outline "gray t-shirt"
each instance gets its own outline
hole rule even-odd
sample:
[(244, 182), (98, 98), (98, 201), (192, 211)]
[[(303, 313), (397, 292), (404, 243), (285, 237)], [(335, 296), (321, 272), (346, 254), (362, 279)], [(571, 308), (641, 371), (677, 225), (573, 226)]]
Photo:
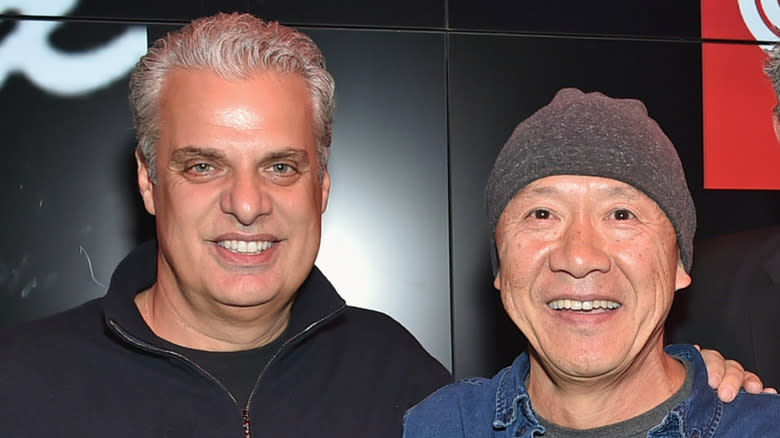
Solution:
[(590, 429), (580, 430), (570, 429), (556, 425), (539, 416), (539, 421), (546, 431), (542, 436), (546, 438), (598, 438), (609, 437), (632, 438), (645, 438), (650, 430), (662, 422), (666, 415), (679, 404), (691, 395), (694, 375), (693, 364), (687, 360), (680, 358), (676, 358), (684, 364), (686, 371), (686, 378), (681, 388), (667, 400), (646, 413), (622, 422), (606, 426)]

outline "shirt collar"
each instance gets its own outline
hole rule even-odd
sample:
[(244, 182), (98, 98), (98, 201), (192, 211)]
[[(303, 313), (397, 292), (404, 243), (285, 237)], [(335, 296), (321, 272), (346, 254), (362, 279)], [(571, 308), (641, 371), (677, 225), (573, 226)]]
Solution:
[[(669, 355), (689, 360), (693, 365), (695, 375), (691, 396), (672, 410), (665, 418), (663, 422), (654, 428), (650, 437), (663, 432), (672, 433), (676, 431), (679, 436), (695, 435), (695, 431), (702, 432), (708, 430), (723, 413), (723, 404), (719, 401), (715, 392), (708, 385), (706, 368), (700, 353), (691, 345), (672, 345), (665, 348)], [(524, 429), (530, 437), (536, 431), (543, 433), (544, 429), (539, 422), (532, 406), (525, 382), (530, 370), (529, 355), (523, 352), (511, 366), (501, 371), (496, 391), (496, 403), (493, 429)]]
[(533, 431), (544, 432), (544, 428), (540, 425), (532, 406), (525, 382), (530, 370), (529, 356), (526, 352), (517, 357), (512, 366), (502, 371), (496, 390), (496, 406), (493, 424), (494, 429), (505, 429), (513, 427), (517, 429), (522, 427), (532, 436)]

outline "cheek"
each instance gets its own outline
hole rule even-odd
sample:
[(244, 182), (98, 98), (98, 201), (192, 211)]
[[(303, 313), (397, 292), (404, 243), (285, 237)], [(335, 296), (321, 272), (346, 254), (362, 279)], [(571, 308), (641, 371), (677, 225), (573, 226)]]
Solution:
[(677, 283), (679, 259), (675, 240), (670, 243), (663, 237), (659, 236), (654, 239), (625, 243), (615, 248), (611, 252), (614, 256), (617, 268), (622, 272), (626, 279), (639, 294), (637, 298), (652, 298), (655, 302), (654, 306), (668, 307), (671, 303)]
[(532, 333), (531, 328), (533, 324), (530, 321), (535, 318), (533, 309), (537, 308), (532, 303), (530, 296), (530, 290), (525, 288), (506, 287), (505, 284), (500, 293), (501, 300), (505, 311), (516, 327), (524, 333)]
[(640, 239), (619, 239), (611, 242), (609, 251), (615, 259), (625, 266), (631, 266), (633, 270), (646, 270), (651, 272), (656, 271), (668, 275), (672, 273), (677, 264), (679, 257), (676, 247), (676, 237), (670, 241), (665, 237), (652, 234)]
[(500, 292), (500, 297), (504, 308), (509, 317), (514, 321), (516, 325), (520, 325), (519, 320), (521, 316), (520, 310), (522, 306), (517, 305), (520, 303), (521, 299), (516, 300), (514, 294), (517, 293), (515, 289), (509, 288), (504, 285)]
[(523, 308), (527, 307), (531, 297), (533, 285), (541, 281), (545, 259), (543, 251), (536, 251), (528, 247), (517, 247), (513, 251), (505, 252), (506, 263), (502, 261), (500, 274), (497, 286), (500, 290), (501, 298), (507, 313), (517, 322)]
[(307, 236), (304, 245), (309, 246), (316, 246), (320, 243), (318, 236), (321, 232), (321, 227), (323, 200), (321, 193), (321, 187), (312, 185), (311, 187), (298, 186), (296, 190), (284, 190), (275, 192), (270, 198), (273, 205), (273, 216), (278, 220), (285, 223), (288, 231)]
[(310, 192), (294, 191), (282, 190), (270, 195), (271, 201), (274, 205), (274, 211), (287, 218), (290, 222), (299, 223), (304, 223), (309, 222), (316, 212), (319, 212), (320, 204), (320, 197)]
[(216, 214), (221, 211), (220, 202), (222, 192), (221, 188), (211, 184), (189, 184), (177, 182), (172, 182), (160, 190), (156, 191), (155, 198), (159, 216), (166, 216), (161, 219), (175, 223), (172, 225), (181, 229), (190, 226), (200, 224), (205, 221), (212, 222), (217, 219)]
[(515, 287), (524, 287), (534, 281), (541, 273), (547, 261), (549, 254), (550, 245), (546, 243), (534, 244), (534, 242), (528, 242), (523, 245), (518, 244), (511, 247), (506, 246), (501, 253), (501, 272), (504, 279), (503, 284)]

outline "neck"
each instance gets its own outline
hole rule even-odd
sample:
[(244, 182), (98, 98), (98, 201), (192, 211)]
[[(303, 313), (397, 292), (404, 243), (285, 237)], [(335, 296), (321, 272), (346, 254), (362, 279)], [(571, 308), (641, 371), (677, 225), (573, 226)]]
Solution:
[(589, 378), (571, 378), (559, 375), (543, 365), (536, 354), (531, 353), (531, 367), (528, 385), (528, 389), (534, 408), (542, 417), (555, 424), (572, 429), (589, 429), (613, 424), (627, 420), (649, 411), (669, 398), (680, 389), (685, 379), (686, 373), (684, 365), (665, 353), (659, 341), (658, 347), (643, 355), (638, 356), (626, 370), (615, 374)]
[(292, 300), (278, 308), (241, 308), (222, 306), (195, 306), (179, 295), (169, 293), (157, 283), (151, 288), (138, 294), (135, 299), (136, 306), (147, 324), (156, 335), (174, 344), (193, 349), (207, 351), (241, 351), (256, 348), (270, 343), (283, 333), (289, 322)]

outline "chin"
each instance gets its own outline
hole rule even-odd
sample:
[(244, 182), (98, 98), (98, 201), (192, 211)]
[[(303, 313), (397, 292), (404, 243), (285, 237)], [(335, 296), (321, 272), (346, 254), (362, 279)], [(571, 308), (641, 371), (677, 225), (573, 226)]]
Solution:
[(228, 300), (237, 304), (250, 305), (260, 302), (265, 302), (270, 300), (277, 295), (280, 289), (280, 285), (269, 284), (269, 282), (254, 276), (240, 276), (240, 278), (234, 278), (237, 276), (232, 276), (215, 285), (215, 295), (219, 295)]

